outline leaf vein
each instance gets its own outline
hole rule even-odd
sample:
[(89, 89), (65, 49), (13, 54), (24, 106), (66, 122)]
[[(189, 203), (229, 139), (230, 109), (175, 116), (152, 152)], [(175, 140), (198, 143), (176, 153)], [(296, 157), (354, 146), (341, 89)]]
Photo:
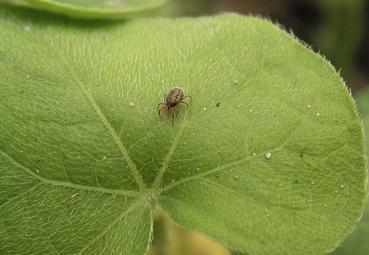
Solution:
[(99, 119), (103, 124), (109, 132), (115, 144), (116, 144), (122, 155), (124, 160), (126, 161), (131, 173), (135, 179), (140, 190), (147, 188), (141, 176), (131, 158), (129, 155), (128, 151), (121, 141), (118, 135), (100, 107), (95, 100), (91, 94), (86, 90), (85, 86), (82, 81), (77, 74), (72, 68), (69, 68), (68, 62), (58, 50), (51, 46), (49, 42), (45, 40), (46, 41), (45, 45), (47, 45), (57, 56), (62, 64), (64, 65), (66, 70), (72, 75), (79, 88), (88, 101), (91, 106), (99, 118)]
[(7, 204), (18, 198), (20, 198), (24, 196), (30, 192), (37, 187), (43, 183), (40, 182), (38, 183), (25, 191), (11, 198), (4, 203), (0, 205), (0, 209), (1, 208)]
[(78, 253), (78, 254), (82, 254), (83, 252), (94, 244), (100, 239), (115, 225), (125, 216), (140, 206), (144, 203), (144, 200), (137, 200), (136, 202), (132, 204), (125, 210), (114, 220), (100, 233), (97, 235), (86, 244)]
[(77, 184), (54, 180), (49, 179), (42, 177), (31, 170), (30, 169), (14, 159), (9, 155), (7, 153), (0, 149), (0, 155), (1, 155), (10, 161), (14, 166), (18, 167), (24, 171), (25, 172), (34, 177), (43, 183), (56, 186), (60, 186), (77, 189), (89, 191), (100, 192), (118, 195), (123, 195), (132, 197), (136, 197), (140, 195), (142, 193), (138, 191), (123, 190), (117, 189), (110, 189), (101, 187), (97, 187), (85, 185)]
[(233, 162), (225, 164), (202, 173), (197, 174), (186, 178), (184, 178), (172, 184), (167, 185), (166, 187), (160, 190), (160, 193), (167, 191), (181, 184), (186, 183), (191, 181), (195, 181), (202, 177), (208, 176), (208, 175), (226, 170), (230, 167), (236, 166), (249, 161), (251, 159), (264, 155), (269, 152), (276, 152), (282, 150), (287, 143), (288, 139), (283, 143), (283, 144), (278, 147), (275, 148), (275, 149), (262, 152), (256, 155), (246, 157), (242, 159), (237, 160)]
[(170, 148), (162, 164), (162, 167), (160, 168), (158, 176), (155, 179), (153, 183), (153, 188), (157, 188), (160, 186), (161, 182), (166, 170), (167, 170), (169, 162), (171, 159), (176, 147), (177, 147), (178, 143), (179, 142), (185, 128), (186, 124), (187, 115), (188, 111), (186, 111), (184, 116), (183, 119), (182, 124), (174, 139)]

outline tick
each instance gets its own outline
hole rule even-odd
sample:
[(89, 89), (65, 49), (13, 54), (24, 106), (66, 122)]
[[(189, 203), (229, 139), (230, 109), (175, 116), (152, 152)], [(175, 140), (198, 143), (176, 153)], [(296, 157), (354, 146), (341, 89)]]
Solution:
[(192, 99), (190, 95), (185, 95), (184, 91), (180, 88), (176, 87), (171, 90), (170, 91), (167, 95), (164, 102), (159, 103), (157, 107), (158, 107), (158, 112), (161, 117), (161, 112), (164, 108), (165, 109), (172, 114), (172, 126), (174, 126), (174, 121), (178, 114), (178, 110), (176, 108), (177, 105), (181, 104), (185, 104), (188, 109), (189, 105), (187, 101), (182, 101), (187, 98), (191, 101)]

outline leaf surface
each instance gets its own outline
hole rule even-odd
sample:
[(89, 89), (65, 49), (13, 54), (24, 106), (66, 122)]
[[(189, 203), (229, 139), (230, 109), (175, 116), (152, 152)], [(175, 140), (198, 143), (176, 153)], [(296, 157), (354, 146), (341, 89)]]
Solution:
[(156, 9), (165, 3), (168, 0), (90, 0), (86, 1), (76, 0), (22, 0), (27, 2), (36, 8), (73, 17), (99, 19), (103, 18), (106, 19), (120, 19), (142, 14), (143, 13), (147, 13)]
[[(160, 206), (177, 223), (184, 227), (196, 230), (232, 249), (253, 254), (323, 254), (332, 249), (352, 230), (363, 209), (366, 176), (361, 126), (353, 101), (340, 77), (329, 64), (277, 27), (261, 19), (231, 15), (194, 19), (146, 19), (110, 24), (87, 23), (40, 15), (34, 12), (2, 8), (0, 12), (0, 159), (0, 254), (69, 254), (75, 253), (98, 254), (144, 254), (150, 240), (153, 208)], [(156, 108), (168, 91), (179, 85), (193, 99), (188, 110), (185, 105), (178, 106), (178, 115), (172, 128), (170, 113), (160, 118)]]

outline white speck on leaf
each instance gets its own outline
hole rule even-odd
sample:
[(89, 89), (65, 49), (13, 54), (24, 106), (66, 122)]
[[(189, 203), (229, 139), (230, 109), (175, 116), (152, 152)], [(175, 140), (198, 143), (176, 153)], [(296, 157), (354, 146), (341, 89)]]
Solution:
[(272, 153), (270, 152), (268, 152), (265, 156), (268, 160), (272, 158)]
[(308, 108), (312, 108), (311, 107), (310, 103), (309, 105), (307, 105)]
[(205, 107), (202, 109), (205, 111), (208, 109)]
[(251, 154), (254, 156), (256, 156), (256, 153), (254, 152)]
[(136, 105), (132, 102), (130, 102), (129, 105), (130, 107), (134, 107)]
[(317, 111), (316, 116), (319, 117), (320, 115), (319, 111), (318, 113)]
[(107, 160), (107, 158), (108, 157), (104, 156), (103, 155), (102, 160)]
[(253, 109), (252, 109), (249, 110), (251, 114), (253, 111)]

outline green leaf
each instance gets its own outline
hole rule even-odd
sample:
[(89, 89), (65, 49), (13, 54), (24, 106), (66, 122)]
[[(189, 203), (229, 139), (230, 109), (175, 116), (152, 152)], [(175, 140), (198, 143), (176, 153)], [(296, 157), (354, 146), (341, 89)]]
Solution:
[[(369, 252), (369, 201), (367, 201), (365, 211), (359, 223), (358, 224), (357, 228), (337, 250), (332, 253), (332, 255), (367, 255)], [(363, 118), (364, 125), (366, 134), (369, 134), (369, 90), (367, 89), (359, 95), (358, 100), (358, 106)], [(367, 154), (369, 158), (369, 140), (367, 135), (366, 144)]]
[[(71, 254), (75, 253), (98, 254), (144, 254), (151, 237), (153, 208), (161, 207), (175, 222), (186, 228), (194, 229), (232, 249), (251, 254), (323, 254), (333, 249), (351, 232), (363, 209), (366, 176), (361, 125), (352, 99), (337, 72), (323, 59), (274, 25), (261, 19), (228, 14), (216, 17), (195, 19), (145, 19), (109, 24), (75, 22), (33, 12), (2, 8), (0, 12), (0, 210), (0, 254)], [(179, 85), (193, 98), (188, 110), (184, 104), (177, 108), (179, 113), (172, 128), (170, 113), (159, 117), (156, 107), (170, 89)]]
[(148, 13), (156, 9), (165, 3), (168, 0), (90, 0), (86, 1), (76, 0), (23, 0), (36, 8), (65, 15), (83, 18), (88, 18), (120, 19), (138, 15)]

